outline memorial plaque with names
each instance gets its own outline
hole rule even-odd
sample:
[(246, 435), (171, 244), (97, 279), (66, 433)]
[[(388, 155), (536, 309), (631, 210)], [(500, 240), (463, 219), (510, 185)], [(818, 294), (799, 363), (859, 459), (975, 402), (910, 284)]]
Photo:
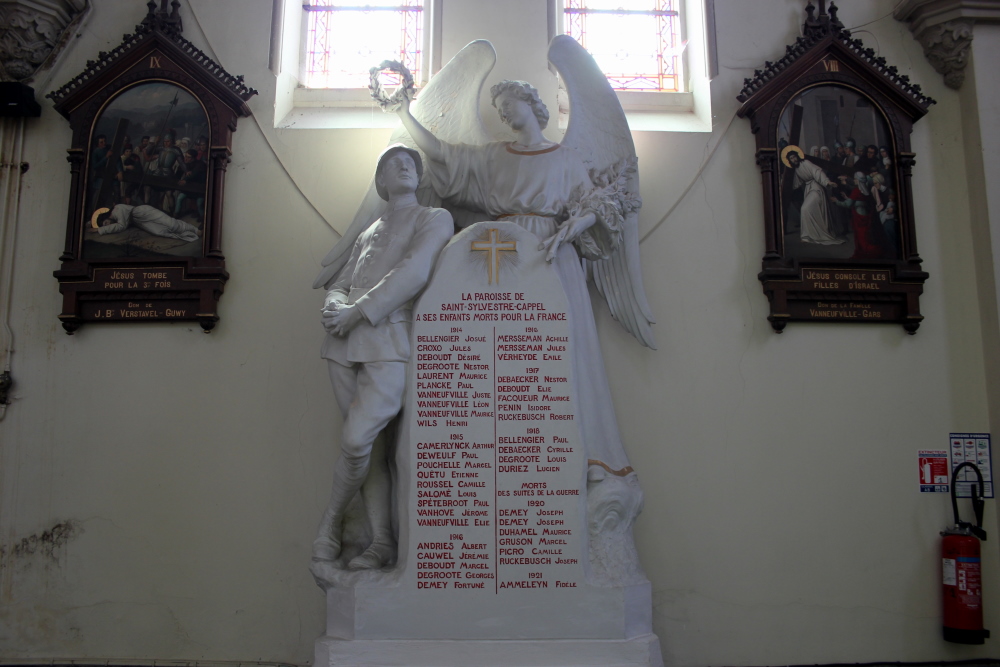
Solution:
[(464, 269), (482, 275), (464, 280), (438, 281), (426, 292), (415, 315), (412, 393), (416, 410), (410, 414), (411, 464), (416, 476), (410, 499), (417, 515), (411, 518), (410, 550), (416, 554), (417, 589), (501, 592), (576, 587), (582, 582), (580, 502), (585, 465), (577, 433), (571, 385), (570, 340), (565, 300), (552, 267), (537, 263), (541, 252), (524, 252), (524, 244), (537, 246), (537, 240), (520, 238), (507, 226), (491, 225), (467, 236), (457, 248)]
[[(413, 310), (412, 352), (406, 402), (396, 458), (399, 492), (399, 570), (390, 587), (360, 587), (351, 592), (330, 588), (330, 610), (353, 608), (352, 638), (528, 639), (549, 638), (578, 639), (621, 638), (632, 594), (621, 588), (593, 586), (586, 581), (587, 541), (587, 460), (580, 439), (573, 385), (572, 338), (565, 294), (556, 270), (546, 261), (536, 236), (511, 223), (483, 221), (456, 235), (440, 255), (433, 277)], [(327, 629), (331, 636), (345, 636), (335, 618)]]

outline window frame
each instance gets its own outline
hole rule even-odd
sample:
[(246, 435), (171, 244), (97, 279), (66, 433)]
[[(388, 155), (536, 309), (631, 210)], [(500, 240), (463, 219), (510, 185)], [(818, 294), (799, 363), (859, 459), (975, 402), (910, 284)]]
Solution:
[[(301, 86), (306, 20), (301, 0), (273, 0), (272, 39), (269, 65), (276, 77), (273, 127), (307, 129), (394, 128), (399, 122), (394, 114), (385, 114), (376, 108), (366, 89), (333, 89), (305, 88)], [(633, 131), (712, 132), (712, 121), (710, 80), (717, 72), (714, 38), (714, 0), (682, 0), (687, 62), (683, 66), (689, 92), (672, 93), (616, 90)], [(442, 7), (445, 0), (427, 0), (424, 35), (425, 59), (419, 87), (442, 67)], [(549, 39), (555, 36), (561, 21), (562, 0), (546, 0)], [(559, 113), (558, 126), (565, 127), (566, 115)]]
[[(680, 58), (684, 90), (679, 92), (615, 90), (625, 112), (631, 129), (641, 131), (667, 131), (712, 132), (710, 81), (717, 69), (714, 45), (714, 0), (681, 0), (679, 8), (681, 15), (681, 40), (687, 43)], [(564, 33), (564, 0), (549, 0), (549, 37)], [(560, 109), (559, 125), (564, 128), (569, 117)]]
[[(308, 88), (303, 85), (307, 63), (307, 39), (309, 12), (304, 9), (301, 0), (276, 0), (273, 21), (280, 26), (280, 40), (278, 44), (272, 43), (272, 70), (277, 77), (274, 124), (276, 128), (368, 128), (395, 127), (398, 121), (393, 114), (385, 114), (375, 109), (368, 88)], [(421, 87), (440, 68), (441, 36), (441, 6), (444, 0), (425, 0), (422, 46), (423, 62), (416, 86)]]
[[(629, 14), (643, 22), (644, 28), (655, 34), (649, 23), (654, 20), (655, 9), (647, 8), (612, 9), (590, 6), (598, 0), (562, 0), (562, 8), (558, 15), (561, 19), (558, 31), (572, 36), (591, 52), (590, 34), (594, 32), (595, 24), (598, 32), (607, 25), (606, 21), (614, 15)], [(612, 80), (612, 87), (616, 90), (624, 91), (633, 90), (637, 92), (686, 92), (687, 86), (686, 27), (684, 23), (684, 0), (645, 0), (649, 2), (667, 2), (674, 8), (664, 12), (669, 17), (671, 28), (671, 43), (680, 44), (680, 48), (667, 50), (664, 45), (662, 35), (659, 39), (661, 62), (658, 72), (642, 72), (642, 79), (672, 78), (676, 87), (671, 90), (634, 88), (617, 88)], [(567, 24), (577, 22), (586, 35), (582, 41), (569, 32)], [(664, 63), (668, 58), (674, 61), (672, 74), (663, 72)], [(639, 75), (637, 71), (621, 71), (620, 75), (628, 76)], [(567, 7), (567, 5), (585, 5), (582, 7)], [(622, 78), (606, 72), (609, 77)], [(580, 16), (572, 19), (571, 14)], [(676, 40), (672, 37), (676, 34)]]

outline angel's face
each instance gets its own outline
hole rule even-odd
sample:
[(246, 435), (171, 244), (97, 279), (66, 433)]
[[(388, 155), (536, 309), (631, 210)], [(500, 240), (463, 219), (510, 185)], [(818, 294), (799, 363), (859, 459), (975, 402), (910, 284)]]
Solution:
[(389, 156), (385, 161), (380, 172), (379, 176), (390, 195), (406, 194), (415, 191), (419, 183), (415, 162), (407, 152), (400, 150)]
[(516, 131), (523, 129), (531, 120), (535, 118), (534, 113), (529, 103), (519, 97), (510, 90), (501, 94), (497, 100), (497, 106), (501, 119)]

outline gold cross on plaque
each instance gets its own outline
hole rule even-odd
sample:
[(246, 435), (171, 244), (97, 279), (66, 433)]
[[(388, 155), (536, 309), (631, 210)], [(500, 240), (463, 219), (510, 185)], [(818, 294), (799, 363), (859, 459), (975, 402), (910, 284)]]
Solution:
[(500, 267), (501, 253), (517, 251), (517, 242), (513, 240), (509, 241), (502, 241), (498, 240), (499, 229), (492, 228), (487, 230), (480, 238), (471, 242), (471, 251), (486, 252), (490, 253), (487, 259), (487, 267), (489, 279), (489, 284), (494, 284), (494, 278), (499, 285), (499, 271)]

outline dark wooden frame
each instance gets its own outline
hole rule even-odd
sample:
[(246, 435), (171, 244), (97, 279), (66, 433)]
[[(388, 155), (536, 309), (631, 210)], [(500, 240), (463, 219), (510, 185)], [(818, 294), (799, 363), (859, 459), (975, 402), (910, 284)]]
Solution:
[[(218, 322), (218, 302), (228, 278), (222, 247), (223, 205), (226, 170), (232, 154), (232, 138), (238, 119), (252, 113), (245, 102), (257, 92), (243, 84), (243, 78), (233, 76), (182, 37), (178, 0), (161, 0), (161, 6), (150, 0), (146, 17), (113, 51), (100, 53), (97, 61), (89, 61), (84, 72), (51, 95), (56, 110), (69, 120), (74, 134), (68, 156), (72, 174), (65, 241), (61, 268), (54, 272), (63, 295), (63, 309), (59, 317), (66, 332), (72, 334), (85, 322), (197, 321), (206, 333)], [(167, 83), (185, 89), (202, 105), (209, 127), (205, 201), (203, 207), (202, 251), (199, 257), (86, 259), (82, 253), (84, 228), (88, 223), (86, 180), (92, 136), (98, 117), (112, 99), (136, 86), (153, 82)], [(114, 281), (115, 272), (127, 278)]]
[[(759, 277), (770, 304), (769, 322), (779, 334), (789, 321), (800, 321), (901, 323), (908, 333), (914, 334), (923, 318), (919, 309), (919, 297), (928, 274), (922, 270), (916, 240), (910, 175), (915, 161), (910, 145), (912, 126), (934, 102), (904, 76), (852, 37), (837, 19), (837, 8), (832, 2), (828, 13), (825, 0), (820, 0), (819, 13), (810, 1), (803, 36), (786, 48), (785, 56), (749, 78), (737, 100), (743, 103), (737, 114), (750, 120), (757, 146), (756, 162), (761, 171), (764, 207), (765, 252)], [(824, 85), (848, 88), (866, 99), (880, 112), (889, 126), (901, 240), (900, 256), (895, 259), (813, 259), (789, 256), (785, 251), (780, 185), (779, 124), (787, 105), (805, 90)], [(862, 276), (862, 280), (837, 279), (845, 275)], [(865, 289), (852, 288), (859, 283), (870, 286)]]

